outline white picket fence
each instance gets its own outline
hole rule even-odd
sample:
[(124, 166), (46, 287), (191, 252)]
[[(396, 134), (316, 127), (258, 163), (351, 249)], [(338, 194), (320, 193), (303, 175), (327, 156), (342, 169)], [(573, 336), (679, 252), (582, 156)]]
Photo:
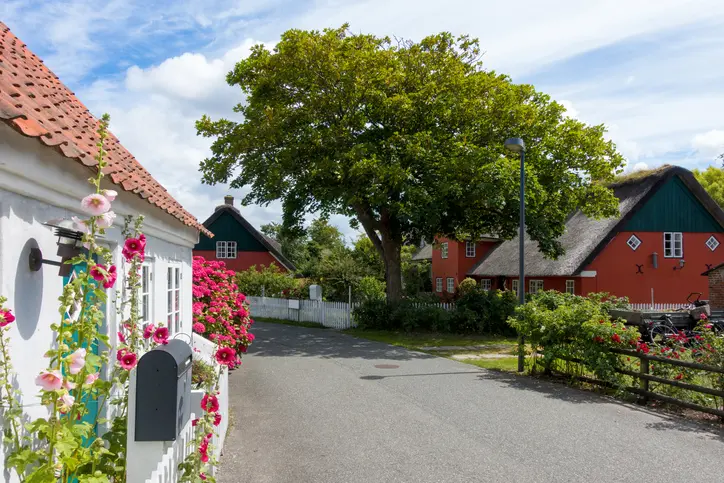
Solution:
[(192, 413), (190, 418), (186, 425), (179, 435), (176, 441), (173, 442), (163, 456), (157, 467), (152, 473), (150, 478), (146, 479), (144, 483), (177, 483), (182, 474), (178, 468), (179, 463), (184, 461), (191, 452), (197, 450), (189, 443), (193, 442), (195, 430), (192, 423), (196, 416)]
[(254, 297), (247, 297), (250, 304), (251, 313), (252, 317), (273, 318), (284, 320), (303, 322), (314, 322), (326, 327), (337, 329), (346, 329), (354, 326), (352, 312), (357, 304), (355, 303), (350, 304), (345, 302), (329, 302), (308, 300), (285, 299), (265, 297)]
[[(252, 317), (269, 318), (302, 322), (314, 322), (326, 327), (337, 329), (348, 329), (356, 325), (353, 319), (353, 311), (360, 304), (343, 302), (327, 302), (308, 300), (284, 299), (277, 298), (248, 296)], [(414, 305), (418, 307), (434, 307), (449, 310), (455, 309), (453, 303), (420, 303)]]
[(647, 311), (668, 311), (688, 308), (690, 306), (688, 304), (674, 303), (630, 303), (630, 308), (634, 310)]

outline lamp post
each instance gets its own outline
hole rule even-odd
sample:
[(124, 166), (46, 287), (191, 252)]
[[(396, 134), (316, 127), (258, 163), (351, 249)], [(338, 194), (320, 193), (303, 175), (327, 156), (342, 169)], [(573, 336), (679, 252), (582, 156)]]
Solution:
[[(519, 304), (523, 305), (525, 303), (524, 262), (524, 246), (525, 224), (525, 173), (524, 169), (525, 161), (525, 142), (520, 138), (510, 138), (505, 141), (505, 147), (512, 152), (520, 154), (520, 203), (519, 226), (519, 283), (518, 290)], [(518, 372), (524, 372), (524, 338), (521, 334), (519, 338), (518, 365)]]

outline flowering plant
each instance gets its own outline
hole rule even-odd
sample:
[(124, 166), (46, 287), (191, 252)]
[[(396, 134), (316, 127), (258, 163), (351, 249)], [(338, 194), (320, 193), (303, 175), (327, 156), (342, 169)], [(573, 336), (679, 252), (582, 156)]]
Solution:
[[(14, 321), (13, 313), (2, 305), (7, 301), (0, 297), (0, 390), (7, 427), (5, 443), (7, 457), (6, 468), (15, 472), (20, 482), (125, 482), (125, 444), (128, 372), (137, 364), (140, 347), (137, 289), (140, 264), (143, 258), (143, 247), (135, 243), (124, 255), (127, 271), (121, 305), (122, 324), (115, 344), (103, 331), (107, 290), (116, 287), (119, 270), (113, 263), (111, 251), (97, 243), (97, 237), (111, 227), (116, 217), (111, 208), (117, 192), (101, 188), (106, 153), (103, 147), (106, 138), (109, 119), (106, 114), (99, 123), (98, 132), (97, 175), (89, 181), (96, 190), (81, 200), (80, 209), (89, 216), (84, 219), (73, 217), (74, 228), (83, 233), (82, 241), (85, 251), (67, 262), (73, 265), (75, 269), (60, 298), (60, 321), (50, 325), (55, 335), (54, 345), (45, 354), (48, 366), (35, 378), (41, 403), (48, 409), (48, 415), (20, 424), (26, 419), (20, 404), (22, 396), (11, 383), (13, 376), (9, 347), (9, 331)], [(106, 423), (109, 428), (102, 438), (96, 435), (96, 427)], [(141, 219), (134, 226), (135, 240), (145, 240), (140, 232)], [(106, 421), (107, 406), (114, 406), (114, 417)], [(118, 346), (114, 362), (109, 351), (101, 348)], [(126, 232), (131, 221), (127, 219)]]

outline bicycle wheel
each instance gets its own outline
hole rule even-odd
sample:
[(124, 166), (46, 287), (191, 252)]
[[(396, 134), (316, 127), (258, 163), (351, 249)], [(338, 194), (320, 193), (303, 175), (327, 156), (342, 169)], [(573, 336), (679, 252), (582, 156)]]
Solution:
[(676, 336), (676, 332), (671, 328), (664, 325), (656, 325), (650, 329), (650, 337), (652, 345), (661, 346), (666, 345), (672, 338)]

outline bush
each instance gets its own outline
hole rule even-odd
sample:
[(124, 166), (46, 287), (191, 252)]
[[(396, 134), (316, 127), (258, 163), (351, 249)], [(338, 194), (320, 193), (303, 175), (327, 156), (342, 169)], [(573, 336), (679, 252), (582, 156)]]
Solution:
[(485, 290), (475, 286), (461, 294), (456, 303), (454, 321), (452, 330), (461, 333), (483, 333), (504, 335), (515, 333), (507, 322), (508, 318), (514, 314), (517, 301), (514, 293), (509, 291)]
[(604, 293), (588, 297), (584, 297), (553, 291), (545, 291), (533, 295), (527, 303), (516, 308), (517, 317), (508, 318), (509, 324), (525, 337), (535, 351), (543, 354), (542, 360), (545, 371), (550, 372), (556, 359), (566, 359), (575, 358), (581, 360), (581, 365), (601, 379), (619, 385), (622, 379), (614, 370), (623, 367), (621, 358), (607, 349), (612, 347), (627, 348), (636, 348), (640, 341), (640, 335), (637, 329), (624, 326), (623, 321), (611, 321), (608, 311), (611, 306), (621, 302), (617, 299), (608, 300)]
[(269, 297), (281, 297), (285, 294), (297, 288), (297, 284), (294, 278), (286, 272), (283, 271), (273, 263), (268, 266), (262, 266), (259, 268), (252, 266), (247, 270), (236, 273), (236, 282), (241, 292), (249, 296), (262, 296), (262, 292)]
[(370, 276), (366, 276), (361, 278), (358, 284), (356, 292), (357, 296), (360, 301), (381, 300), (385, 298), (385, 290), (386, 286), (385, 282), (381, 281), (374, 277)]
[(475, 280), (471, 278), (464, 278), (459, 284), (457, 290), (458, 295), (461, 296), (476, 290), (477, 284)]
[(439, 307), (427, 305), (422, 305), (412, 300), (405, 300), (389, 303), (385, 300), (370, 300), (359, 305), (354, 312), (354, 318), (359, 328), (374, 330), (403, 330), (408, 332), (417, 331), (423, 331), (444, 332), (450, 329), (450, 313)]

